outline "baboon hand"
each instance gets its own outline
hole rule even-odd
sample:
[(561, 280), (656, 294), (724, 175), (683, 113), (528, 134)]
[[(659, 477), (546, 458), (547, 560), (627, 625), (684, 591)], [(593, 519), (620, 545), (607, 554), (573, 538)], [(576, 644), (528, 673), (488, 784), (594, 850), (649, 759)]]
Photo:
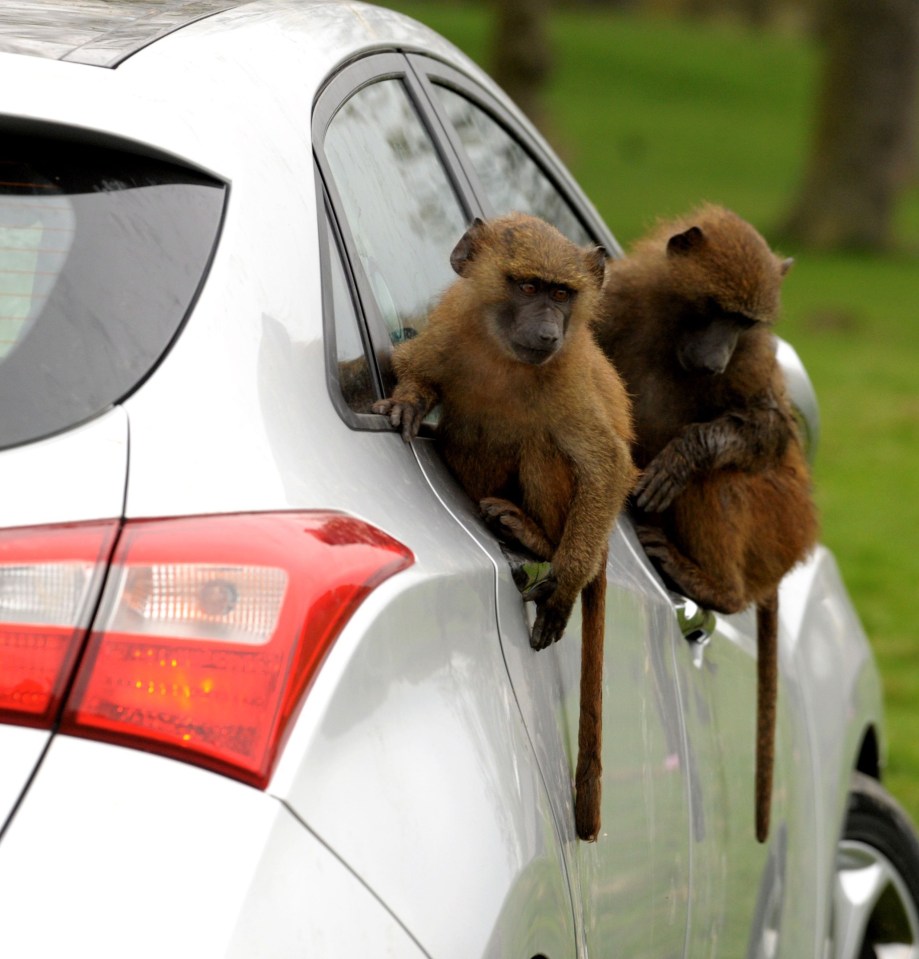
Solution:
[(573, 604), (562, 604), (556, 601), (554, 596), (544, 603), (537, 603), (537, 611), (530, 642), (532, 648), (538, 650), (544, 649), (560, 639), (564, 632)]
[(658, 455), (649, 465), (642, 474), (635, 488), (634, 495), (634, 503), (640, 510), (650, 513), (660, 513), (667, 509), (673, 501), (686, 487), (690, 472), (685, 457), (673, 455)]
[(404, 441), (408, 442), (417, 436), (424, 418), (429, 410), (428, 404), (424, 400), (419, 400), (413, 403), (390, 398), (376, 401), (372, 407), (373, 412), (388, 416), (390, 424), (396, 428), (401, 428), (401, 434)]
[(647, 525), (637, 524), (635, 528), (638, 538), (648, 556), (652, 558), (662, 559), (669, 555), (671, 550), (671, 544), (665, 533), (658, 527)]

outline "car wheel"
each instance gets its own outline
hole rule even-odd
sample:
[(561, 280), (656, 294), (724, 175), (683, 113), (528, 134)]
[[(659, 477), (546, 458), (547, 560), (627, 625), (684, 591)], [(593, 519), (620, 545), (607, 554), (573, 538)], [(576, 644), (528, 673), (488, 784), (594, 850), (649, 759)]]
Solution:
[(833, 914), (831, 940), (826, 955), (832, 959), (919, 959), (919, 840), (907, 815), (877, 781), (857, 772), (853, 778), (845, 827), (838, 845), (833, 893)]

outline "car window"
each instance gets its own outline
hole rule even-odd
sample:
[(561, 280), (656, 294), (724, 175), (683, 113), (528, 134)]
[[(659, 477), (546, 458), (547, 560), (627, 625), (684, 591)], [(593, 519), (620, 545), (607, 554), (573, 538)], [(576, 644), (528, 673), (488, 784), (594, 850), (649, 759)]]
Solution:
[(56, 139), (3, 134), (3, 156), (0, 165), (0, 449), (53, 434), (99, 414), (133, 390), (160, 359), (176, 335), (206, 271), (219, 230), (225, 195), (225, 185), (187, 169), (130, 153), (79, 145)]
[(432, 87), (454, 128), (496, 216), (513, 211), (522, 211), (545, 219), (578, 244), (585, 245), (593, 240), (567, 201), (529, 152), (501, 125), (487, 112), (468, 98), (450, 88), (435, 82)]
[(356, 413), (370, 413), (372, 403), (379, 397), (361, 334), (359, 317), (355, 307), (339, 248), (332, 232), (331, 226), (327, 221), (325, 229), (325, 240), (327, 244), (329, 293), (335, 344), (334, 374), (340, 392), (348, 407)]
[(448, 257), (466, 227), (466, 217), (432, 141), (400, 80), (386, 79), (361, 88), (335, 113), (325, 136), (324, 151), (357, 252), (392, 343), (413, 337), (424, 325), (432, 302), (454, 277)]

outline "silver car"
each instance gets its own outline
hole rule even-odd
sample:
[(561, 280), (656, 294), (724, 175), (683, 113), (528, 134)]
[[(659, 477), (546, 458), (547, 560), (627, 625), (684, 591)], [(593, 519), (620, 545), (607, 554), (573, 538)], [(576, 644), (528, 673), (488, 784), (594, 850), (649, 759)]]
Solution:
[[(603, 830), (593, 845), (574, 838), (571, 784), (578, 712), (579, 611), (555, 647), (535, 653), (509, 558), (444, 467), (429, 436), (407, 445), (369, 405), (392, 388), (391, 347), (419, 330), (432, 301), (451, 279), (448, 253), (472, 217), (520, 209), (545, 217), (573, 239), (618, 249), (609, 229), (531, 125), (479, 69), (435, 33), (391, 11), (332, 0), (137, 0), (4, 0), (0, 17), (0, 947), (3, 957), (411, 957), (835, 958), (919, 956), (919, 849), (911, 827), (878, 783), (885, 754), (878, 672), (830, 552), (819, 547), (781, 588), (781, 692), (771, 837), (759, 846), (753, 832), (754, 615), (715, 616), (665, 589), (624, 516), (612, 535), (608, 568)], [(790, 346), (779, 347), (813, 447), (818, 419), (811, 387)]]

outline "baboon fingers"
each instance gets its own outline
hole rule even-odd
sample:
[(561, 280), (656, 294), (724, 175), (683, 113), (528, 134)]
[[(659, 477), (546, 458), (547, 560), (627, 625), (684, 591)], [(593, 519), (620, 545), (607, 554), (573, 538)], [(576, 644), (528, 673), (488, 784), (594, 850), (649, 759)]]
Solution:
[(564, 632), (570, 612), (570, 607), (565, 611), (546, 605), (538, 606), (536, 618), (534, 624), (530, 642), (531, 647), (536, 650), (541, 650), (547, 648), (560, 639)]
[(404, 441), (409, 442), (416, 437), (419, 431), (423, 417), (419, 412), (415, 406), (407, 405), (402, 408), (401, 415), (401, 434)]
[(640, 510), (650, 513), (659, 513), (665, 511), (686, 485), (665, 468), (657, 467), (652, 463), (648, 470), (644, 472), (635, 488), (634, 499), (635, 504)]
[(427, 405), (423, 400), (413, 403), (390, 398), (377, 401), (372, 406), (373, 412), (387, 416), (392, 427), (400, 430), (403, 440), (409, 442), (417, 436), (428, 409)]

